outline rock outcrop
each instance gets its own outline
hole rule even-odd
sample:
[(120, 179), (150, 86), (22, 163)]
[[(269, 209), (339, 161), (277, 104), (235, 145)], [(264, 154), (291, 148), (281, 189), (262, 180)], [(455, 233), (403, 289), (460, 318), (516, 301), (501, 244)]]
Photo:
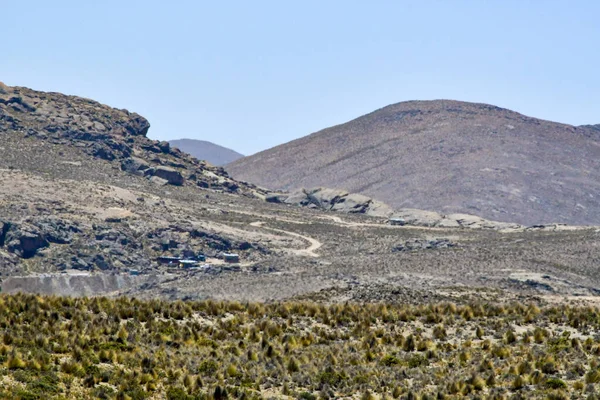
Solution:
[(444, 215), (436, 212), (414, 209), (399, 209), (392, 214), (392, 218), (402, 219), (408, 225), (427, 227), (452, 228), (490, 229), (499, 230), (511, 230), (522, 229), (525, 227), (520, 224), (491, 221), (477, 216), (466, 214), (452, 214)]
[(345, 213), (362, 214), (380, 217), (386, 217), (392, 214), (393, 210), (383, 203), (359, 194), (352, 194), (342, 190), (331, 189), (327, 188), (315, 188), (311, 189), (301, 189), (288, 194), (276, 193), (267, 196), (266, 201), (277, 203), (282, 203)]
[(394, 252), (417, 251), (422, 250), (445, 249), (450, 248), (457, 247), (456, 243), (446, 238), (428, 239), (416, 238), (405, 241), (405, 242), (394, 247), (392, 251)]
[(221, 167), (216, 167), (171, 147), (168, 142), (152, 140), (146, 137), (151, 124), (140, 115), (124, 110), (109, 107), (92, 100), (55, 93), (38, 92), (27, 88), (2, 85), (0, 89), (0, 134), (20, 135), (27, 138), (34, 137), (54, 144), (75, 147), (98, 159), (117, 164), (121, 170), (136, 175), (145, 176), (157, 183), (177, 186), (196, 185), (202, 188), (253, 196), (267, 193), (252, 184), (234, 181)]

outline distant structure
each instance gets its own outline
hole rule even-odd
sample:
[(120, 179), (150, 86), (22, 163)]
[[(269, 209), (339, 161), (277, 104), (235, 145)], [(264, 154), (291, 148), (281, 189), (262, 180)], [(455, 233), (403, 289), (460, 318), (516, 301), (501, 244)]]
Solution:
[(179, 257), (165, 256), (161, 256), (157, 258), (157, 260), (160, 264), (169, 265), (178, 265), (181, 260), (181, 258)]
[(406, 223), (405, 219), (401, 218), (390, 218), (388, 222), (389, 222), (390, 225), (399, 226), (404, 226)]
[(203, 254), (199, 254), (193, 258), (189, 258), (166, 256), (161, 256), (156, 259), (160, 264), (172, 266), (177, 266), (181, 268), (189, 268), (193, 267), (198, 266), (200, 262), (205, 262), (207, 257)]
[(239, 255), (234, 253), (223, 253), (223, 258), (226, 263), (239, 263)]
[(199, 261), (186, 259), (187, 260), (180, 260), (179, 263), (179, 267), (184, 268), (191, 268), (195, 267), (199, 265)]

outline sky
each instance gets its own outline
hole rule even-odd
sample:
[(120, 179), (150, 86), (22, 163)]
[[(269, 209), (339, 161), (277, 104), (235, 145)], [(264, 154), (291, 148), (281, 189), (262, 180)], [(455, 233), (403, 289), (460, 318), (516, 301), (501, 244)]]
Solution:
[(392, 103), (410, 100), (451, 99), (489, 103), (535, 117), (577, 125), (600, 123), (600, 5), (599, 1), (501, 0), (291, 1), (113, 0), (91, 1), (56, 0), (0, 1), (2, 40), (0, 48), (0, 81), (10, 85), (82, 96), (141, 114), (151, 122), (150, 138), (164, 140), (191, 138), (211, 141), (248, 155), (352, 119)]

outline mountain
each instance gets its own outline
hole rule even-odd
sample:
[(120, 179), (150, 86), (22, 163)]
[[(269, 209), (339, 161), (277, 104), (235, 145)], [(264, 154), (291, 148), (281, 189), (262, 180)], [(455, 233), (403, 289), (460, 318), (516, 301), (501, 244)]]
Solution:
[(214, 165), (221, 166), (235, 161), (245, 156), (235, 151), (219, 145), (207, 141), (191, 139), (179, 139), (175, 140), (169, 141), (170, 145), (179, 149), (184, 152), (189, 154), (200, 160), (205, 160)]
[[(251, 185), (231, 179), (221, 167), (216, 167), (171, 147), (169, 143), (150, 140), (146, 136), (151, 124), (139, 114), (106, 106), (92, 100), (55, 93), (38, 92), (24, 87), (9, 87), (0, 83), (0, 275), (12, 275), (25, 272), (48, 272), (64, 270), (99, 271), (108, 273), (125, 272), (132, 268), (146, 268), (156, 262), (157, 255), (189, 256), (202, 252), (216, 257), (222, 251), (239, 251), (245, 258), (252, 259), (268, 252), (263, 246), (250, 242), (243, 231), (233, 232), (230, 228), (218, 229), (206, 222), (217, 209), (213, 206), (224, 193), (241, 199), (264, 197), (266, 192)], [(109, 287), (116, 282), (107, 275), (94, 286)]]
[[(332, 301), (367, 301), (418, 302), (483, 296), (492, 301), (530, 294), (554, 296), (596, 295), (600, 286), (597, 257), (598, 230), (551, 226), (532, 229), (507, 224), (503, 226), (466, 215), (446, 215), (416, 210), (397, 210), (398, 225), (389, 225), (387, 217), (393, 210), (375, 199), (341, 190), (322, 188), (301, 190), (290, 193), (275, 193), (230, 177), (223, 168), (210, 165), (164, 143), (147, 138), (151, 123), (138, 114), (79, 97), (0, 85), (0, 286), (3, 293), (23, 292), (80, 296), (125, 296), (143, 299), (210, 299), (249, 301), (300, 299)], [(172, 257), (190, 259), (202, 255), (207, 259), (195, 268), (165, 264)], [(228, 263), (223, 253), (237, 253), (240, 262)]]
[(418, 208), (445, 213), (470, 213), (494, 220), (531, 225), (541, 223), (600, 224), (600, 132), (595, 126), (579, 127), (537, 119), (491, 105), (445, 100), (404, 102), (388, 106), (344, 124), (338, 125), (231, 163), (225, 167), (232, 177), (273, 189), (289, 190), (304, 187), (325, 186), (367, 195), (384, 202), (395, 208)]

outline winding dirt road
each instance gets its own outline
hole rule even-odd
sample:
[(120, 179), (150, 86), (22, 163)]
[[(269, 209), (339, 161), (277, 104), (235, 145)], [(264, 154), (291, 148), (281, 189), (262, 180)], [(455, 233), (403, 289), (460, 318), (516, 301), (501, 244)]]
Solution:
[(314, 252), (319, 249), (322, 245), (322, 243), (315, 239), (307, 236), (301, 235), (297, 233), (289, 231), (264, 226), (265, 223), (262, 221), (256, 221), (249, 224), (254, 227), (258, 227), (276, 232), (282, 233), (287, 235), (297, 237), (306, 241), (310, 243), (310, 246), (304, 249), (290, 249), (290, 251), (297, 255), (315, 257), (315, 258), (320, 256)]

